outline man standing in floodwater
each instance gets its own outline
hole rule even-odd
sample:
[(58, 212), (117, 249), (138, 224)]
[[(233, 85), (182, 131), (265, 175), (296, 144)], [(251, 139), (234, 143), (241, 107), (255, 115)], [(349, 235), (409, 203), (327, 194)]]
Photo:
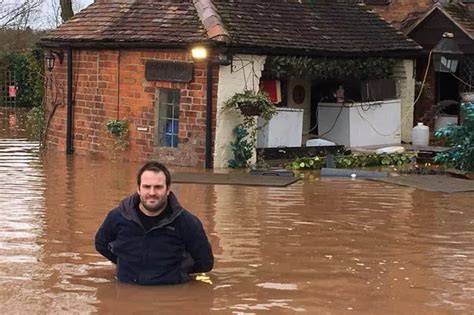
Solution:
[(214, 261), (212, 249), (199, 219), (180, 205), (175, 195), (170, 191), (171, 177), (167, 168), (159, 162), (153, 161), (146, 163), (137, 173), (137, 192), (126, 198), (115, 209), (111, 210), (96, 234), (95, 243), (97, 251), (116, 265), (116, 276), (119, 281), (144, 285), (167, 284), (174, 284), (186, 282), (191, 279), (190, 274), (211, 271)]

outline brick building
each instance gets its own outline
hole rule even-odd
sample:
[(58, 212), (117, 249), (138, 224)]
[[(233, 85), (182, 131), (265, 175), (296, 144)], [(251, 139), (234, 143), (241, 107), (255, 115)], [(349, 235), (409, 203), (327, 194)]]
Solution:
[[(457, 0), (453, 1), (441, 0), (365, 0), (364, 3), (423, 47), (422, 53), (417, 57), (417, 81), (422, 82), (426, 72), (427, 76), (426, 81), (429, 85), (430, 97), (421, 100), (416, 104), (415, 113), (415, 121), (423, 121), (435, 127), (430, 112), (435, 104), (452, 104), (442, 110), (446, 116), (459, 116), (459, 108), (455, 103), (460, 101), (460, 93), (471, 91), (474, 84), (474, 0)], [(430, 56), (430, 52), (441, 39), (445, 32), (453, 34), (454, 40), (463, 54), (455, 76), (445, 73), (435, 73)]]
[[(398, 28), (403, 28), (405, 24), (410, 23), (414, 20), (418, 19), (432, 8), (436, 4), (448, 4), (453, 1), (447, 0), (363, 0), (362, 2), (367, 5), (388, 22)], [(474, 6), (474, 0), (460, 0), (458, 2), (470, 7)]]
[[(235, 92), (248, 88), (258, 89), (267, 56), (276, 55), (345, 58), (381, 57), (397, 59), (394, 71), (402, 88), (402, 115), (413, 98), (413, 59), (421, 48), (374, 15), (356, 4), (330, 3), (323, 1), (267, 1), (245, 0), (234, 1), (206, 0), (161, 1), (145, 0), (125, 1), (115, 0), (98, 0), (42, 39), (42, 45), (55, 60), (54, 67), (47, 72), (48, 146), (68, 153), (89, 154), (106, 157), (112, 156), (117, 140), (105, 127), (110, 120), (124, 119), (128, 122), (129, 132), (126, 150), (118, 152), (120, 158), (136, 161), (157, 158), (168, 164), (199, 167), (225, 167), (231, 151), (232, 129), (238, 122), (238, 117), (221, 113), (222, 103)], [(210, 51), (208, 61), (194, 61), (189, 51), (197, 45), (205, 46)], [(408, 138), (412, 123), (410, 119), (402, 128)], [(221, 58), (230, 56), (231, 64)]]

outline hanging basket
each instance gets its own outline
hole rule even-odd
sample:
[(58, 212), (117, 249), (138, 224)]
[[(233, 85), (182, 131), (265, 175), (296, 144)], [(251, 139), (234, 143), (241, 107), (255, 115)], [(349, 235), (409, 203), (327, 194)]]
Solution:
[(252, 103), (242, 103), (238, 105), (238, 106), (243, 116), (259, 116), (262, 112), (261, 108), (256, 104)]

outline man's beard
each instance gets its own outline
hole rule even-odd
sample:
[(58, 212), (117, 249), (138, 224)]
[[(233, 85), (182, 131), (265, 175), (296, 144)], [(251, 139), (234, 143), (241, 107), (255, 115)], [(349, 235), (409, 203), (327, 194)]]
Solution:
[(152, 212), (157, 212), (164, 209), (167, 204), (167, 196), (164, 197), (157, 200), (157, 203), (149, 204), (145, 199), (140, 196), (141, 203), (142, 205), (147, 211)]

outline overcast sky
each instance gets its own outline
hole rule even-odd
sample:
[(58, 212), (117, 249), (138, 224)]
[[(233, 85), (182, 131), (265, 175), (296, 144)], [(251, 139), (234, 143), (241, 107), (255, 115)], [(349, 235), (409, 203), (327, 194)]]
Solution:
[[(60, 22), (59, 5), (59, 0), (43, 0), (43, 2), (40, 17), (36, 20), (37, 22), (33, 24), (35, 28), (39, 27), (40, 28), (54, 28)], [(94, 2), (94, 0), (72, 0), (74, 13), (76, 13), (83, 9)]]
[(82, 3), (81, 4), (82, 8), (84, 8), (93, 3), (95, 1), (93, 0), (81, 0)]
[[(40, 28), (53, 28), (58, 24), (60, 20), (59, 15), (59, 0), (43, 0), (43, 6), (41, 10), (43, 14), (39, 19), (40, 24), (41, 24)], [(74, 13), (78, 12), (94, 2), (94, 0), (72, 0), (72, 4)]]

